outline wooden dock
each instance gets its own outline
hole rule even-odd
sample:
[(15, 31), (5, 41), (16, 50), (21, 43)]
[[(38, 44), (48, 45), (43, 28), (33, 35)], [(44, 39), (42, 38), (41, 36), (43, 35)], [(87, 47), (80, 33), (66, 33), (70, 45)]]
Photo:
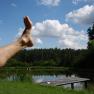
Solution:
[(74, 89), (74, 83), (79, 83), (83, 82), (84, 83), (84, 87), (87, 88), (87, 81), (88, 83), (89, 79), (85, 78), (71, 77), (70, 77), (65, 77), (63, 78), (58, 80), (44, 81), (40, 83), (42, 84), (55, 86), (59, 86), (71, 84), (71, 88)]

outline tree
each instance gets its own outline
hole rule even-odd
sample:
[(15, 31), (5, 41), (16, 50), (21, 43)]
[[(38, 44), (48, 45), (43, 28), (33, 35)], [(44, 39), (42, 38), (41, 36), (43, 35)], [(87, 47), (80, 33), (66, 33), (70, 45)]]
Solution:
[(89, 29), (87, 31), (89, 40), (88, 45), (89, 50), (90, 49), (94, 48), (94, 23), (91, 28), (90, 26)]

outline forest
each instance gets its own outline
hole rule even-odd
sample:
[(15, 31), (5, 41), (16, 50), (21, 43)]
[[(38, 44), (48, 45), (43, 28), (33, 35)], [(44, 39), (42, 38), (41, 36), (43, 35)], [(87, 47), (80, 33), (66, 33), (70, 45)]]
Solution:
[(16, 55), (9, 60), (5, 67), (30, 67), (34, 66), (49, 67), (65, 67), (78, 68), (93, 69), (94, 67), (94, 23), (92, 26), (88, 28), (87, 32), (89, 41), (88, 41), (87, 45), (88, 43), (87, 49), (77, 49), (79, 50), (71, 49), (63, 49), (53, 48), (45, 49), (47, 48), (43, 49), (41, 48), (39, 49), (35, 49), (27, 50), (25, 49), (16, 54)]

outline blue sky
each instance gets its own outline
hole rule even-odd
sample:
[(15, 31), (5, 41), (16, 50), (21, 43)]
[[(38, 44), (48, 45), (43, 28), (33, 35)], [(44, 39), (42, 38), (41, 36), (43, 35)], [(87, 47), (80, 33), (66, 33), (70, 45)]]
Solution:
[(94, 0), (0, 0), (0, 41), (0, 46), (6, 45), (14, 41), (17, 36), (22, 33), (21, 32), (22, 28), (24, 28), (23, 19), (24, 16), (29, 16), (33, 23), (32, 36), (33, 36), (34, 48), (52, 48), (56, 47), (65, 49), (66, 48), (81, 49), (86, 48), (88, 39), (87, 37), (86, 30), (87, 30), (89, 26), (91, 26), (94, 21)]

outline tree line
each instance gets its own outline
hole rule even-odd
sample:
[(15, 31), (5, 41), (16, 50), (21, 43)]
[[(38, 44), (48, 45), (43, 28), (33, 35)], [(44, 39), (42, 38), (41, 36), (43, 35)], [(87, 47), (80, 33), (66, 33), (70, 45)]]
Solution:
[(55, 67), (65, 67), (80, 68), (92, 68), (93, 70), (94, 66), (94, 23), (92, 27), (91, 27), (87, 30), (88, 38), (89, 38), (88, 45), (87, 49), (77, 49), (79, 50), (71, 49), (63, 49), (53, 48), (45, 49), (47, 48), (43, 49), (37, 49), (25, 50), (25, 49), (16, 54), (16, 55), (9, 60), (6, 66), (9, 67), (7, 66), (12, 67), (26, 67), (37, 66), (50, 67), (48, 66)]

